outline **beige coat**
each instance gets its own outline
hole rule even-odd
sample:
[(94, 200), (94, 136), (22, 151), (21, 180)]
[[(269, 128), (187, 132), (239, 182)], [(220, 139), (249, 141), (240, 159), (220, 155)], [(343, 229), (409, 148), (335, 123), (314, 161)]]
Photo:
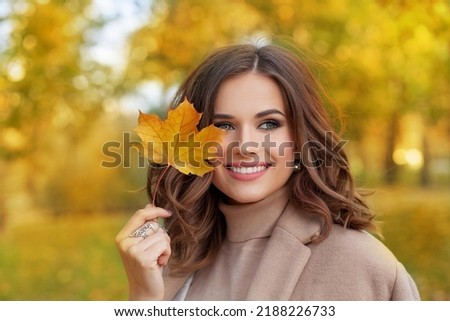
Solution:
[[(268, 245), (263, 254), (260, 265), (255, 268), (255, 275), (247, 293), (247, 300), (370, 300), (420, 300), (419, 294), (414, 282), (403, 266), (383, 244), (368, 233), (354, 230), (346, 229), (339, 225), (334, 225), (330, 236), (319, 244), (311, 243), (311, 239), (319, 232), (320, 224), (294, 207), (289, 205), (278, 221), (272, 233)], [(165, 300), (172, 300), (189, 277), (174, 277), (165, 275)]]

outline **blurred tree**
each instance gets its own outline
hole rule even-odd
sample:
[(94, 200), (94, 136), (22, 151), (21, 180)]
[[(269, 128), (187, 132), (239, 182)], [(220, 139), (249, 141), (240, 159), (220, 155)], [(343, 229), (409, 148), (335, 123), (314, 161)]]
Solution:
[(127, 88), (132, 88), (142, 82), (151, 80), (162, 82), (166, 89), (183, 79), (188, 71), (212, 48), (225, 44), (233, 40), (252, 35), (260, 29), (256, 28), (262, 23), (261, 17), (254, 12), (253, 8), (242, 1), (174, 0), (163, 1), (154, 0), (149, 22), (133, 34), (130, 40), (130, 47), (128, 65), (124, 78), (124, 83)]
[[(353, 119), (347, 128), (347, 135), (357, 141), (364, 136), (368, 119), (375, 118), (381, 123), (387, 119), (384, 170), (386, 183), (395, 183), (397, 179), (397, 165), (393, 160), (393, 154), (397, 146), (399, 133), (399, 122), (404, 113), (420, 113), (428, 127), (441, 118), (449, 118), (449, 73), (450, 69), (448, 39), (450, 39), (450, 13), (448, 3), (440, 0), (429, 1), (411, 0), (398, 2), (386, 1), (345, 1), (303, 2), (287, 0), (274, 0), (270, 1), (248, 0), (267, 20), (276, 34), (290, 35), (301, 46), (309, 48), (336, 66), (322, 77), (347, 113)], [(426, 185), (430, 183), (429, 170), (428, 130), (424, 130), (422, 152), (424, 158), (421, 170), (421, 184)]]
[[(2, 104), (4, 111), (1, 121), (3, 126), (15, 128), (24, 138), (24, 143), (20, 152), (31, 152), (39, 148), (40, 136), (54, 123), (61, 127), (82, 124), (79, 120), (85, 117), (85, 112), (95, 112), (98, 101), (92, 101), (94, 97), (92, 85), (86, 76), (81, 64), (81, 53), (83, 42), (83, 32), (88, 21), (83, 16), (83, 11), (89, 4), (90, 0), (39, 2), (24, 0), (11, 2), (11, 12), (9, 22), (12, 27), (8, 47), (2, 54)], [(2, 155), (17, 156), (17, 150), (12, 153), (3, 144)], [(34, 138), (32, 143), (29, 138)]]
[[(110, 73), (109, 69), (83, 57), (83, 51), (89, 45), (86, 41), (86, 32), (101, 26), (102, 21), (94, 21), (85, 14), (92, 0), (63, 0), (43, 1), (22, 0), (7, 2), (7, 16), (3, 18), (3, 26), (7, 25), (11, 31), (0, 57), (0, 125), (2, 129), (0, 137), (0, 157), (11, 162), (6, 171), (12, 171), (15, 163), (21, 162), (20, 170), (25, 172), (26, 182), (20, 187), (25, 189), (32, 202), (36, 202), (42, 196), (52, 172), (66, 164), (71, 155), (71, 148), (80, 142), (88, 127), (102, 112), (102, 101), (114, 92), (114, 84), (108, 81)], [(15, 185), (7, 188), (20, 188)], [(58, 180), (65, 179), (59, 175)]]
[[(364, 156), (363, 140), (368, 129), (368, 122), (374, 119), (384, 128), (385, 152), (384, 174), (386, 183), (395, 183), (397, 165), (393, 161), (392, 155), (397, 146), (399, 131), (399, 119), (406, 113), (418, 113), (430, 124), (443, 117), (448, 117), (449, 39), (449, 7), (445, 0), (422, 1), (412, 0), (398, 2), (369, 0), (361, 1), (340, 0), (310, 1), (278, 0), (217, 1), (185, 0), (180, 1), (156, 0), (150, 22), (134, 33), (130, 41), (130, 56), (125, 81), (130, 88), (146, 80), (160, 80), (168, 87), (180, 81), (202, 56), (212, 48), (227, 43), (255, 38), (259, 35), (274, 36), (272, 40), (286, 47), (291, 43), (300, 48), (300, 54), (305, 55), (315, 68), (318, 75), (351, 120), (346, 127), (346, 137), (361, 145), (360, 154), (363, 161), (371, 158)], [(424, 162), (422, 169), (422, 184), (429, 183), (426, 134), (422, 151)]]
[[(365, 85), (374, 89), (369, 95), (374, 110), (379, 109), (380, 113), (372, 112), (373, 116), (380, 116), (388, 121), (385, 161), (385, 182), (391, 184), (397, 181), (397, 165), (393, 161), (393, 153), (398, 146), (399, 126), (399, 121), (402, 116), (409, 113), (417, 113), (423, 118), (425, 125), (421, 150), (424, 160), (421, 169), (421, 184), (426, 185), (430, 183), (429, 171), (428, 128), (442, 118), (449, 119), (449, 80), (450, 56), (448, 42), (450, 38), (450, 9), (446, 1), (428, 1), (411, 0), (401, 2), (379, 1), (378, 14), (372, 21), (373, 30), (368, 36), (366, 41), (369, 45), (364, 49), (369, 51), (368, 57), (372, 57), (372, 68), (378, 68), (377, 77)], [(370, 68), (363, 60), (359, 59), (359, 63)]]

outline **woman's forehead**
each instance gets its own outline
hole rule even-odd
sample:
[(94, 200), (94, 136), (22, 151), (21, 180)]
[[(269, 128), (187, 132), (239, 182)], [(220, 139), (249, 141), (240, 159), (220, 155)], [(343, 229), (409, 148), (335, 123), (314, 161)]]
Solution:
[(276, 110), (285, 115), (285, 109), (283, 97), (280, 89), (278, 85), (272, 78), (256, 73), (247, 73), (226, 79), (219, 87), (214, 106), (214, 114), (218, 114), (241, 115), (246, 114), (255, 115), (268, 110)]

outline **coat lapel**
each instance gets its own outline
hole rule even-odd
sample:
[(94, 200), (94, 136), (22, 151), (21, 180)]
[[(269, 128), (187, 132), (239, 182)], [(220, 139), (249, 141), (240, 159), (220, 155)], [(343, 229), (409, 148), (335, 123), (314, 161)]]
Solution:
[[(256, 270), (254, 278), (248, 291), (246, 300), (280, 300), (284, 301), (289, 300), (292, 293), (302, 272), (310, 257), (310, 249), (306, 246), (313, 238), (319, 234), (321, 226), (320, 222), (304, 213), (290, 204), (289, 204), (277, 223), (270, 237), (267, 247), (262, 255), (261, 262)], [(173, 300), (176, 295), (188, 279), (190, 275), (179, 276), (167, 275), (167, 269), (165, 272), (165, 291), (164, 300)]]
[(318, 235), (321, 227), (320, 222), (299, 211), (298, 209), (289, 204), (277, 223), (270, 238), (266, 249), (263, 254), (248, 292), (246, 300), (289, 300), (292, 293), (302, 272), (310, 257), (310, 250), (305, 244), (311, 242), (312, 238)]

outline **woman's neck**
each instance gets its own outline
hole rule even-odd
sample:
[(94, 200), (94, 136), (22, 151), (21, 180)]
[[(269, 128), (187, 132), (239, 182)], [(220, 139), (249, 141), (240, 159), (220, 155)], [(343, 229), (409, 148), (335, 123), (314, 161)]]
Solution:
[(283, 212), (288, 202), (289, 197), (288, 192), (288, 188), (285, 186), (268, 197), (258, 202), (242, 204), (232, 204), (223, 202), (219, 204), (219, 208), (224, 215), (227, 223), (227, 239), (232, 242), (241, 242), (256, 238), (269, 237), (278, 219)]

